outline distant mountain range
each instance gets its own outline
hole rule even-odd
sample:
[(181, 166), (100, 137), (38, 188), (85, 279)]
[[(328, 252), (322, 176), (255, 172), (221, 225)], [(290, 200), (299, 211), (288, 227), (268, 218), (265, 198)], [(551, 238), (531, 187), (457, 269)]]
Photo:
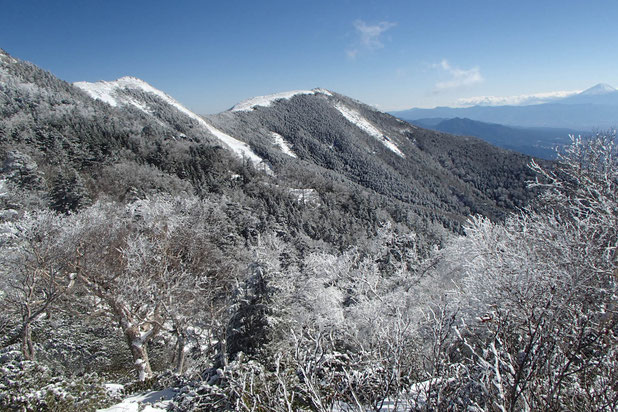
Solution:
[(587, 133), (571, 129), (553, 128), (534, 128), (512, 127), (496, 124), (477, 121), (465, 118), (444, 119), (440, 118), (430, 118), (411, 121), (415, 125), (429, 129), (462, 136), (472, 136), (480, 138), (496, 146), (512, 150), (532, 156), (547, 159), (554, 159), (556, 155), (556, 148), (570, 143), (570, 135), (579, 135)]
[(404, 120), (415, 121), (420, 119), (437, 118), (445, 119), (460, 118), (465, 118), (477, 121), (519, 127), (543, 127), (579, 130), (594, 130), (614, 128), (618, 126), (618, 91), (608, 84), (598, 84), (580, 93), (559, 99), (555, 99), (550, 103), (514, 106), (477, 106), (461, 108), (445, 107), (438, 107), (431, 109), (414, 108), (390, 113)]

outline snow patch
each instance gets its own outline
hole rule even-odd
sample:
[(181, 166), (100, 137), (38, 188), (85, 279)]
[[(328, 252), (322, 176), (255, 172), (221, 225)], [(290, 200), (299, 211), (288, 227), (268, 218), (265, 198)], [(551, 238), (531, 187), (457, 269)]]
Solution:
[(295, 198), (297, 202), (305, 204), (311, 204), (309, 205), (319, 206), (320, 204), (319, 202), (320, 198), (318, 193), (315, 189), (311, 188), (302, 188), (304, 189), (296, 188), (289, 189), (289, 193)]
[(166, 103), (197, 122), (206, 129), (239, 156), (248, 158), (251, 162), (263, 169), (270, 170), (264, 163), (262, 159), (251, 150), (247, 144), (236, 139), (228, 135), (217, 129), (202, 118), (182, 105), (170, 96), (139, 79), (127, 76), (114, 81), (100, 81), (95, 83), (83, 82), (77, 82), (73, 84), (82, 89), (92, 97), (103, 101), (115, 107), (126, 104), (130, 104), (149, 114), (151, 114), (145, 106), (128, 97), (119, 95), (118, 91), (124, 89), (137, 89), (154, 95), (158, 97)]
[(297, 95), (308, 95), (323, 94), (328, 96), (332, 96), (332, 93), (325, 89), (316, 88), (311, 90), (297, 90), (262, 96), (259, 96), (246, 100), (235, 105), (230, 111), (234, 112), (243, 111), (251, 111), (257, 106), (268, 107), (275, 101), (284, 99), (287, 100)]
[(298, 156), (294, 153), (289, 145), (281, 135), (275, 132), (271, 132), (271, 136), (272, 136), (274, 140), (274, 144), (285, 154), (295, 158)]
[(73, 85), (81, 89), (92, 97), (92, 98), (100, 100), (114, 107), (119, 106), (119, 101), (117, 97), (114, 96), (117, 94), (117, 85), (113, 82), (100, 81), (95, 83), (83, 82), (77, 82)]
[(104, 409), (97, 410), (97, 412), (165, 412), (171, 400), (176, 395), (177, 390), (169, 388), (161, 391), (148, 392), (144, 394), (131, 396), (126, 398), (120, 403)]
[(375, 138), (390, 150), (392, 151), (404, 159), (405, 156), (397, 146), (386, 136), (359, 113), (355, 110), (350, 108), (339, 102), (335, 104), (335, 108), (349, 121), (371, 136)]
[(124, 389), (124, 385), (121, 384), (107, 383), (104, 385), (106, 390), (110, 395), (115, 396), (121, 394)]

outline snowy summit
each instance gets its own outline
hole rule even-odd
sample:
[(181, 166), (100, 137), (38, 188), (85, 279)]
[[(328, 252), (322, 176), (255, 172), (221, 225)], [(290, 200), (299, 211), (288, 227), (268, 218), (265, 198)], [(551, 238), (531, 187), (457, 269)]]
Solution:
[(610, 85), (609, 85), (605, 83), (599, 83), (592, 87), (588, 89), (587, 89), (580, 93), (582, 95), (601, 95), (616, 92), (616, 89)]
[(198, 115), (191, 111), (167, 94), (155, 88), (143, 80), (131, 76), (127, 76), (113, 81), (100, 81), (92, 83), (88, 82), (77, 82), (73, 84), (87, 93), (93, 98), (103, 101), (114, 107), (131, 105), (139, 109), (145, 113), (154, 117), (153, 112), (143, 103), (121, 91), (128, 89), (135, 89), (155, 95), (165, 103), (197, 122), (201, 126), (206, 129), (209, 133), (217, 138), (239, 156), (247, 158), (256, 165), (267, 168), (260, 157), (253, 152), (246, 143), (240, 141), (217, 129)]
[(308, 95), (323, 94), (328, 96), (332, 96), (332, 93), (324, 89), (317, 88), (310, 90), (296, 90), (261, 96), (254, 97), (239, 103), (232, 107), (230, 111), (234, 112), (241, 111), (252, 111), (256, 106), (268, 107), (275, 101), (285, 99), (290, 99), (297, 95)]

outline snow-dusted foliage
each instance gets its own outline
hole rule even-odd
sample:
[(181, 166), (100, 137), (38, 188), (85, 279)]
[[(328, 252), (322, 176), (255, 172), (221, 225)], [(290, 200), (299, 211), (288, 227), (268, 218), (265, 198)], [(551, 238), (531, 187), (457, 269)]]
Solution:
[(75, 252), (73, 263), (74, 272), (81, 284), (118, 323), (128, 343), (139, 381), (153, 376), (146, 345), (166, 330), (177, 338), (176, 369), (180, 372), (184, 369), (185, 355), (191, 336), (198, 328), (209, 331), (216, 326), (218, 309), (217, 298), (225, 295), (226, 284), (234, 279), (228, 271), (225, 278), (220, 276), (228, 267), (209, 242), (208, 205), (194, 198), (160, 198), (135, 202), (123, 208), (113, 204), (99, 203), (72, 217), (65, 230), (71, 234), (71, 247)]
[(63, 411), (72, 412), (93, 411), (98, 407), (108, 404), (118, 399), (109, 393), (105, 388), (101, 379), (93, 374), (83, 376), (79, 378), (68, 378), (54, 375), (53, 371), (41, 364), (36, 362), (24, 360), (19, 352), (5, 352), (0, 357), (0, 410), (51, 411)]
[(463, 274), (459, 299), (461, 323), (451, 328), (453, 347), (445, 355), (452, 367), (443, 372), (443, 383), (438, 390), (442, 398), (437, 407), (472, 405), (478, 410), (615, 410), (618, 400), (616, 369), (618, 365), (618, 327), (615, 303), (618, 296), (616, 287), (618, 234), (618, 166), (613, 136), (598, 136), (589, 140), (576, 139), (560, 157), (555, 169), (548, 171), (533, 163), (540, 176), (535, 185), (542, 185), (546, 189), (536, 208), (511, 217), (503, 224), (496, 224), (484, 218), (473, 218), (466, 230), (466, 236), (455, 241), (443, 251), (455, 271)]
[(5, 223), (5, 227), (11, 235), (3, 245), (0, 276), (5, 287), (1, 302), (3, 309), (16, 315), (19, 320), (22, 356), (27, 360), (35, 360), (36, 350), (32, 338), (32, 326), (39, 318), (50, 315), (53, 304), (66, 295), (75, 284), (75, 275), (68, 264), (69, 256), (59, 240), (65, 219), (52, 212), (41, 212), (34, 214), (27, 214), (19, 220)]
[[(395, 233), (392, 227), (386, 226), (381, 231), (373, 251), (350, 250), (339, 254), (320, 252), (311, 253), (303, 259), (301, 266), (285, 266), (284, 257), (289, 251), (289, 245), (273, 237), (265, 237), (254, 251), (256, 260), (245, 283), (240, 285), (228, 327), (228, 363), (206, 372), (204, 380), (192, 387), (184, 389), (172, 405), (179, 410), (194, 410), (210, 406), (215, 410), (253, 410), (257, 407), (272, 411), (311, 410), (319, 411), (372, 409), (378, 410), (389, 402), (399, 405), (408, 404), (413, 396), (407, 392), (417, 375), (418, 342), (415, 335), (417, 315), (410, 300), (406, 296), (406, 278), (413, 275), (402, 268), (419, 263), (414, 251), (414, 238)], [(380, 270), (390, 270), (390, 279), (380, 275)]]

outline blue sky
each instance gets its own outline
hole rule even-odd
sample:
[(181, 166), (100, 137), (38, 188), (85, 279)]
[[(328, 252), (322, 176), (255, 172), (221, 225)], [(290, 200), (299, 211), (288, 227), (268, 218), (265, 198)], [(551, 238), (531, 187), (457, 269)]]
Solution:
[(0, 26), (0, 46), (16, 57), (31, 61), (67, 81), (111, 80), (127, 75), (136, 76), (171, 95), (197, 113), (215, 113), (249, 97), (289, 90), (322, 87), (345, 94), (385, 110), (459, 104), (465, 99), (482, 96), (515, 96), (562, 91), (582, 90), (602, 81), (618, 88), (618, 1), (483, 1), (341, 0), (233, 1), (161, 1), (155, 0), (63, 1), (0, 0), (2, 19)]

